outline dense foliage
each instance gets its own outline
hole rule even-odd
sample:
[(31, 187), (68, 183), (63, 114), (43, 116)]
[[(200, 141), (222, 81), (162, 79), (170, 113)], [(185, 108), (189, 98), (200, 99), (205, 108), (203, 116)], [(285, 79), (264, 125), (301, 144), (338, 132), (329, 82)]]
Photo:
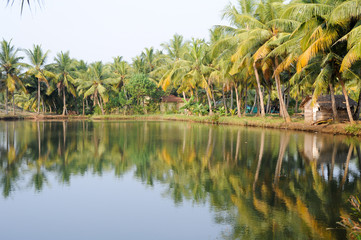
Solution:
[[(23, 64), (22, 54), (11, 45), (11, 41), (3, 40), (0, 54), (2, 98), (7, 112), (8, 102), (12, 97), (13, 103), (28, 110), (63, 113), (106, 113), (120, 112), (129, 113), (138, 112), (159, 111), (156, 105), (148, 105), (160, 101), (159, 97), (164, 94), (154, 86), (164, 89), (166, 95), (173, 94), (188, 100), (193, 96), (193, 103), (204, 107), (200, 112), (242, 115), (249, 111), (263, 115), (278, 111), (285, 121), (290, 121), (289, 112), (297, 112), (300, 101), (307, 95), (312, 95), (314, 102), (320, 94), (330, 94), (333, 102), (335, 94), (345, 94), (349, 120), (359, 119), (361, 96), (360, 92), (361, 54), (361, 2), (356, 0), (341, 1), (331, 0), (319, 0), (315, 1), (295, 0), (288, 3), (276, 0), (257, 1), (247, 0), (238, 0), (236, 5), (230, 4), (223, 9), (223, 17), (229, 21), (229, 26), (214, 26), (210, 31), (210, 40), (194, 39), (186, 42), (181, 35), (175, 35), (158, 50), (147, 48), (129, 64), (120, 57), (115, 57), (113, 63), (104, 64), (100, 62), (89, 64), (69, 57), (69, 52), (57, 54), (53, 64), (47, 62), (47, 54), (37, 45), (25, 52), (32, 66)], [(348, 102), (349, 97), (358, 100), (358, 106), (353, 113)], [(333, 103), (333, 118), (338, 120), (337, 107)], [(59, 90), (57, 95), (53, 89)]]

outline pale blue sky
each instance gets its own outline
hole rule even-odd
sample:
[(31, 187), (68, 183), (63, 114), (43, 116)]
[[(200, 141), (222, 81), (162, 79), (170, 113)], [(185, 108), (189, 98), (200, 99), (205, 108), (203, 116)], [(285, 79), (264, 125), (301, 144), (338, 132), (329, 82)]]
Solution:
[(227, 23), (221, 20), (221, 11), (228, 4), (229, 0), (118, 0), (44, 0), (41, 8), (33, 5), (31, 13), (27, 7), (21, 17), (19, 6), (6, 7), (6, 1), (2, 0), (0, 10), (0, 39), (13, 39), (13, 44), (22, 48), (31, 48), (33, 44), (41, 44), (43, 48), (51, 51), (51, 60), (57, 52), (70, 50), (71, 56), (79, 59), (83, 59), (89, 62), (100, 60), (106, 62), (111, 61), (114, 56), (123, 56), (127, 61), (139, 54), (146, 47), (160, 48), (160, 44), (167, 41), (176, 33), (183, 35), (187, 40), (192, 37), (209, 39), (209, 30), (212, 26)]

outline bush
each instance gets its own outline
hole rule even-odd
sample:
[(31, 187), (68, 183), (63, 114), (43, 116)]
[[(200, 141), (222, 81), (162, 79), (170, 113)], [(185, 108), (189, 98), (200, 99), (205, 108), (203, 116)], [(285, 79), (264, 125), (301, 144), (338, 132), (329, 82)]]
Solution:
[(351, 196), (349, 200), (352, 206), (352, 211), (351, 216), (341, 216), (341, 221), (337, 223), (339, 224), (345, 228), (347, 232), (350, 239), (359, 239), (361, 240), (361, 218), (360, 201), (358, 197), (352, 196)]
[(344, 128), (347, 133), (352, 134), (357, 134), (361, 132), (361, 125), (355, 124), (351, 124), (353, 125), (349, 125)]
[(209, 118), (210, 121), (214, 124), (219, 124), (219, 118), (220, 118), (219, 114), (216, 113), (216, 114), (211, 115)]

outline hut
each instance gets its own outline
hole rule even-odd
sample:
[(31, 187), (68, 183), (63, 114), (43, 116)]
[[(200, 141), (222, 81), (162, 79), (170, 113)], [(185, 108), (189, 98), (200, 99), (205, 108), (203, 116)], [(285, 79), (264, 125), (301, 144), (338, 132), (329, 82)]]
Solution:
[[(312, 105), (312, 96), (308, 96), (301, 102), (300, 107), (304, 109), (304, 118), (306, 122), (316, 122), (318, 121), (332, 119), (333, 117), (331, 98), (331, 95), (322, 95), (318, 97), (316, 102)], [(342, 95), (335, 95), (335, 99), (336, 107), (339, 119), (340, 120), (349, 120), (347, 112), (346, 105), (345, 97)], [(358, 104), (350, 98), (349, 98), (349, 102), (352, 113)]]
[(179, 97), (172, 95), (168, 95), (170, 96), (163, 97), (161, 102), (160, 105), (160, 111), (163, 113), (170, 112), (174, 112), (178, 111), (181, 107), (185, 105), (184, 101)]

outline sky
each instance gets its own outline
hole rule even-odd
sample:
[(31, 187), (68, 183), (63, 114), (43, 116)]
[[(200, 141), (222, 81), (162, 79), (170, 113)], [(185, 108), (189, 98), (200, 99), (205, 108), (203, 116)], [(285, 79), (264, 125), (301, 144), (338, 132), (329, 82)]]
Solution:
[(26, 6), (22, 15), (20, 13), (19, 0), (15, 0), (13, 7), (6, 6), (6, 0), (0, 0), (0, 39), (11, 40), (17, 48), (32, 48), (33, 44), (40, 44), (44, 50), (50, 50), (51, 61), (59, 51), (70, 51), (70, 56), (78, 59), (82, 59), (90, 63), (96, 61), (110, 62), (116, 56), (123, 56), (125, 60), (130, 61), (134, 57), (138, 55), (147, 47), (153, 47), (161, 50), (160, 44), (169, 41), (175, 33), (183, 35), (185, 39), (200, 38), (209, 39), (209, 30), (212, 26), (227, 23), (221, 19), (221, 12), (231, 0), (101, 0), (42, 0), (40, 5), (33, 3), (30, 9)]

